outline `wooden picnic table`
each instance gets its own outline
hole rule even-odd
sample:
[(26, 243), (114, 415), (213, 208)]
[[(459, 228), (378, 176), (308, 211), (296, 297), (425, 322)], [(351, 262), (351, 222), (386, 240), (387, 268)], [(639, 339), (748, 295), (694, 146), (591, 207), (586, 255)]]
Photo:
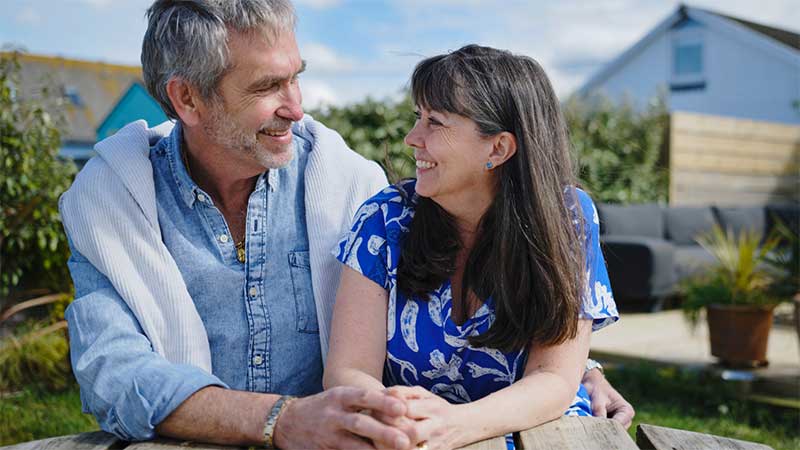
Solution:
[[(649, 425), (640, 425), (637, 429), (637, 438), (635, 443), (620, 424), (614, 420), (588, 417), (564, 417), (519, 433), (515, 436), (519, 450), (587, 450), (604, 449), (623, 450), (768, 450), (772, 448), (765, 445), (704, 434)], [(164, 439), (146, 442), (132, 443), (121, 441), (112, 435), (104, 432), (92, 432), (28, 442), (0, 448), (6, 450), (167, 450), (182, 448), (206, 450), (219, 450), (239, 448)], [(505, 440), (502, 436), (470, 445), (461, 450), (506, 450)]]

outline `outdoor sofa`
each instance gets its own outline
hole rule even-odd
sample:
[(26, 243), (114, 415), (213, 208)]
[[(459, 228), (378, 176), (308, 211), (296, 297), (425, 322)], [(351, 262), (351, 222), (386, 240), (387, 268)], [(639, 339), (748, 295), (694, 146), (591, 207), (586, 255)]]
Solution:
[(754, 229), (763, 237), (769, 233), (777, 218), (797, 231), (800, 226), (800, 204), (729, 207), (707, 206), (683, 206), (669, 207), (653, 204), (618, 205), (612, 204), (598, 204), (600, 223), (601, 243), (607, 263), (612, 288), (618, 306), (625, 309), (644, 309), (654, 311), (661, 309), (665, 300), (678, 293), (679, 282), (701, 272), (714, 262), (714, 257), (697, 243), (696, 237), (711, 230), (714, 224), (718, 224), (737, 233), (745, 229)]

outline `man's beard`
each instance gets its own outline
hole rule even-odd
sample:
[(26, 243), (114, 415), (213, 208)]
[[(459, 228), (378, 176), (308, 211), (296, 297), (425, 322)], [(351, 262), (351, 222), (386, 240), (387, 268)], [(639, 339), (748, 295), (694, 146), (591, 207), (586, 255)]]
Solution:
[[(210, 109), (210, 116), (203, 126), (204, 131), (213, 142), (222, 147), (238, 153), (244, 156), (248, 156), (255, 160), (266, 169), (275, 169), (284, 167), (290, 163), (293, 157), (293, 143), (286, 144), (286, 148), (275, 150), (266, 148), (258, 141), (258, 131), (250, 131), (241, 127), (232, 119), (232, 115), (226, 112), (224, 105), (215, 102)], [(259, 130), (275, 130), (286, 129), (291, 126), (291, 122), (284, 120), (277, 119), (262, 124)]]

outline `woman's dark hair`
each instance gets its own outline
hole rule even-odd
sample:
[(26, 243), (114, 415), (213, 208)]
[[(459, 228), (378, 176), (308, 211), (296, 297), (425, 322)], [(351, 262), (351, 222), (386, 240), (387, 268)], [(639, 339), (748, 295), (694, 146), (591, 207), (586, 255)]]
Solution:
[[(566, 128), (556, 96), (544, 71), (532, 58), (482, 46), (468, 45), (454, 52), (425, 59), (416, 66), (411, 79), (412, 98), (416, 104), (427, 109), (461, 115), (474, 121), (480, 134), (489, 137), (505, 131), (516, 137), (517, 152), (496, 170), (498, 180), (496, 196), (481, 220), (474, 245), (467, 259), (462, 282), (461, 301), (472, 291), (481, 299), (493, 297), (495, 305), (495, 320), (487, 332), (470, 338), (472, 346), (486, 346), (506, 351), (523, 349), (533, 342), (545, 345), (557, 344), (576, 336), (580, 301), (584, 291), (585, 275), (581, 209), (575, 190), (575, 181)], [(462, 245), (453, 217), (432, 200), (420, 196), (409, 234), (404, 239), (398, 270), (398, 287), (402, 292), (424, 299), (454, 273), (456, 256)]]

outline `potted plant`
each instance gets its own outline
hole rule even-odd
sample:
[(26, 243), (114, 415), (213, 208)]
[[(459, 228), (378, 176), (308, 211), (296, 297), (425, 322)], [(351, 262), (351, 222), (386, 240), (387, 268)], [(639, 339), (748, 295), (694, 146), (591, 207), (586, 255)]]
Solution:
[(712, 355), (720, 359), (723, 365), (734, 366), (762, 366), (767, 364), (766, 352), (769, 334), (772, 326), (773, 310), (778, 303), (789, 299), (775, 293), (775, 284), (782, 274), (768, 262), (781, 239), (773, 232), (762, 242), (760, 234), (753, 231), (743, 231), (737, 235), (730, 230), (723, 230), (718, 224), (708, 233), (698, 237), (698, 243), (715, 256), (716, 262), (707, 272), (684, 283), (684, 310), (693, 323), (697, 322), (700, 311), (705, 307)]

